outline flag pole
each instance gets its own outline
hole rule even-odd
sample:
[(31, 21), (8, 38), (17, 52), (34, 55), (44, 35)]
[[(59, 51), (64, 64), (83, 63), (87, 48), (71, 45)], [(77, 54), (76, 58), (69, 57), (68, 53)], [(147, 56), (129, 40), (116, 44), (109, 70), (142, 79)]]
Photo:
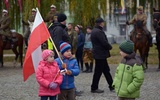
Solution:
[[(59, 58), (62, 64), (63, 64), (62, 58), (61, 57), (55, 45), (55, 42), (54, 44), (52, 37), (51, 39), (51, 35), (49, 38), (53, 45)], [(50, 28), (51, 27), (53, 23), (51, 23), (48, 28)]]
[(49, 38), (52, 43), (57, 54), (62, 64), (63, 64), (63, 62), (61, 58), (60, 54), (57, 49), (54, 42), (53, 41), (51, 37), (51, 35)]

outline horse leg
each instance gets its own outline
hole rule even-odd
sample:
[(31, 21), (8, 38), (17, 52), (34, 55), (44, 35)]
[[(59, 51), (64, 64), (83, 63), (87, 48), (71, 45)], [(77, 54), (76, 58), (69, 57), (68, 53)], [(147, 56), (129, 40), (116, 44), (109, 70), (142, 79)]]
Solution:
[(147, 53), (144, 55), (145, 57), (146, 69), (148, 69), (148, 53)]
[(158, 59), (159, 61), (158, 70), (160, 70), (160, 49), (157, 45), (158, 53)]
[(25, 46), (28, 47), (28, 38), (25, 37), (24, 39), (25, 43)]
[(140, 56), (143, 62), (144, 71), (146, 69), (145, 56), (142, 51), (142, 50), (139, 49)]
[(0, 67), (3, 67), (3, 51), (1, 47), (0, 48)]
[(14, 68), (16, 65), (16, 64), (19, 54), (17, 50), (17, 47), (13, 48), (12, 51), (13, 51), (15, 55), (15, 59), (13, 63), (14, 63)]
[(18, 50), (19, 52), (19, 57), (20, 55), (19, 59), (21, 64), (21, 68), (23, 64), (22, 58), (23, 60), (23, 43), (21, 47), (20, 45)]

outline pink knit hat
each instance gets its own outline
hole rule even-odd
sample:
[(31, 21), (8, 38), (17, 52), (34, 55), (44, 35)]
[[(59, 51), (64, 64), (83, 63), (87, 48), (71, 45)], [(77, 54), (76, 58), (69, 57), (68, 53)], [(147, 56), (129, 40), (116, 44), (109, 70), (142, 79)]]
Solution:
[(53, 54), (54, 54), (53, 51), (47, 49), (42, 52), (42, 56), (43, 60), (46, 60), (48, 57), (49, 56)]

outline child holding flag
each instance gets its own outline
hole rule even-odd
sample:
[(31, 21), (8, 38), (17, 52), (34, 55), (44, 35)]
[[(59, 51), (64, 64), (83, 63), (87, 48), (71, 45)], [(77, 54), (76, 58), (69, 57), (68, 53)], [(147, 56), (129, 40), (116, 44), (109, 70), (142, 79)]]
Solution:
[(41, 98), (41, 100), (48, 100), (46, 99), (50, 98), (50, 100), (56, 100), (56, 95), (60, 93), (60, 89), (59, 87), (62, 82), (62, 74), (61, 76), (60, 71), (56, 61), (54, 61), (54, 55), (53, 51), (49, 50), (45, 50), (42, 52), (42, 56), (43, 60), (41, 61), (40, 62), (36, 71), (36, 77), (37, 81), (39, 84), (39, 95)]
[(62, 55), (62, 59), (64, 63), (62, 64), (61, 60), (59, 59), (61, 58), (57, 58), (56, 60), (58, 64), (61, 71), (63, 70), (64, 71), (65, 69), (65, 75), (63, 77), (63, 81), (61, 85), (60, 86), (61, 92), (58, 96), (58, 100), (75, 100), (75, 91), (74, 76), (77, 76), (80, 72), (80, 68), (79, 70), (78, 64), (76, 59), (72, 57), (71, 49), (71, 45), (66, 42), (62, 42), (60, 45), (60, 51)]

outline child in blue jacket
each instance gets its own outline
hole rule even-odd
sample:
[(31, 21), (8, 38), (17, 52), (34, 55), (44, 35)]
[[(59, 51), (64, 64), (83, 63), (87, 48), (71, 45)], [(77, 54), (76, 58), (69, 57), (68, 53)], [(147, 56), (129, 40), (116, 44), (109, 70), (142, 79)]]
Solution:
[[(65, 75), (63, 75), (63, 80), (61, 85), (60, 86), (61, 93), (58, 96), (58, 100), (75, 100), (75, 89), (74, 76), (77, 76), (80, 72), (80, 70), (76, 59), (72, 57), (71, 49), (71, 45), (66, 42), (62, 42), (60, 45), (60, 51), (62, 55), (62, 59), (64, 63), (62, 64), (59, 58), (56, 59), (57, 62), (59, 66), (60, 70), (65, 70)], [(65, 67), (64, 65), (65, 63)]]

